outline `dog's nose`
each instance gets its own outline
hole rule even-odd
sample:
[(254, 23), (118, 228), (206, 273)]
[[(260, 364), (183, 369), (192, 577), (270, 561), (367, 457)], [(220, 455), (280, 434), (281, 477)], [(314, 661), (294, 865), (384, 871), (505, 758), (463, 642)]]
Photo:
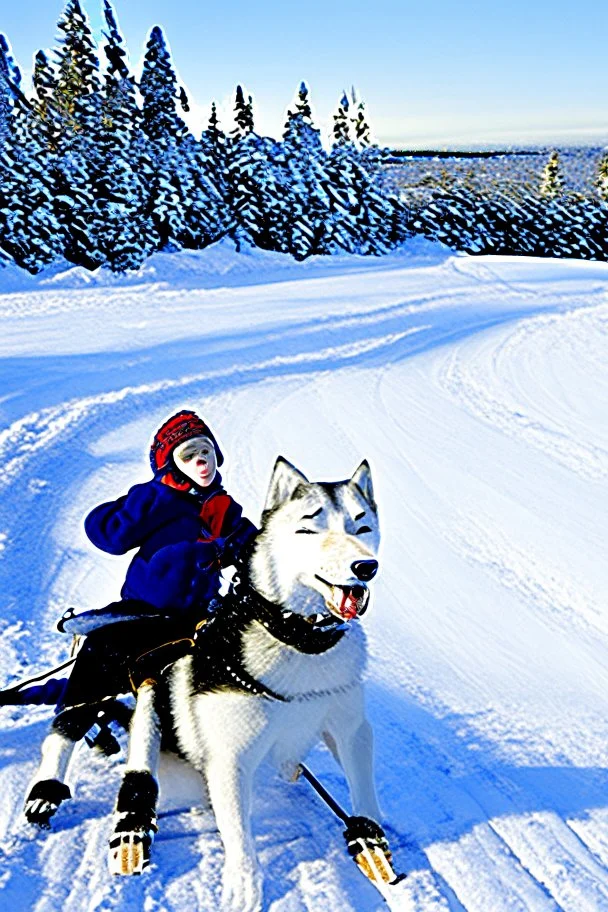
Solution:
[(370, 581), (376, 574), (379, 566), (377, 560), (359, 560), (351, 563), (351, 569), (357, 578), (362, 581)]

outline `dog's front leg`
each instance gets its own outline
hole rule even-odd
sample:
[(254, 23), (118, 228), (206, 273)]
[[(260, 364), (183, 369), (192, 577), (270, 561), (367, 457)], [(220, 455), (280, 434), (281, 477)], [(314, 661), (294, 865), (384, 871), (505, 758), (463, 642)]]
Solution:
[(45, 739), (42, 746), (42, 758), (37, 772), (29, 787), (24, 807), (24, 811), (27, 821), (38, 826), (42, 829), (50, 828), (50, 819), (64, 800), (71, 798), (71, 792), (64, 780), (76, 742), (61, 732), (54, 730)]
[(109, 867), (112, 873), (123, 875), (140, 874), (149, 865), (151, 844), (156, 830), (156, 804), (158, 796), (157, 772), (160, 753), (161, 735), (160, 724), (154, 703), (154, 682), (143, 683), (138, 690), (136, 706), (130, 728), (128, 758), (125, 772), (118, 796), (115, 811), (115, 828), (110, 843)]
[(223, 874), (222, 908), (231, 912), (260, 912), (262, 898), (261, 879), (258, 868), (250, 822), (251, 809), (252, 769), (241, 757), (220, 755), (210, 760), (206, 769), (206, 777), (210, 797), (225, 852), (225, 862)]
[(43, 828), (48, 828), (50, 820), (64, 800), (71, 798), (71, 792), (65, 782), (68, 766), (76, 744), (94, 723), (99, 710), (100, 704), (67, 707), (54, 718), (50, 734), (44, 739), (40, 765), (31, 783), (25, 803), (24, 813), (28, 822)]
[(325, 741), (344, 771), (349, 787), (354, 815), (369, 817), (379, 823), (381, 816), (374, 781), (373, 746), (373, 733), (370, 725), (365, 716), (364, 701), (362, 689), (358, 688), (338, 701), (327, 718), (323, 735)]

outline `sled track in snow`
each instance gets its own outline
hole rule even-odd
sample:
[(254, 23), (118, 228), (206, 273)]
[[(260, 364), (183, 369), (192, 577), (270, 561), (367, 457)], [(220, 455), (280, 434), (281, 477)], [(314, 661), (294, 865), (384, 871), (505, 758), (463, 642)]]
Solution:
[[(212, 416), (229, 456), (230, 485), (254, 516), (276, 451), (282, 451), (312, 477), (341, 477), (366, 455), (375, 472), (385, 539), (378, 593), (367, 618), (371, 650), (369, 701), (377, 736), (379, 790), (399, 862), (410, 875), (396, 892), (390, 908), (419, 912), (608, 911), (607, 705), (605, 590), (600, 563), (605, 532), (595, 523), (607, 494), (608, 424), (601, 410), (608, 384), (605, 357), (606, 309), (596, 275), (545, 264), (535, 269), (510, 261), (457, 258), (424, 270), (335, 277), (230, 292), (266, 318), (263, 329), (243, 318), (234, 334), (173, 339), (161, 357), (154, 347), (108, 354), (103, 360), (38, 358), (36, 374), (19, 374), (6, 400), (12, 418), (0, 436), (2, 511), (0, 563), (4, 596), (3, 668), (32, 669), (63, 656), (62, 639), (49, 635), (55, 615), (66, 599), (78, 604), (117, 587), (125, 562), (99, 559), (73, 531), (88, 505), (118, 494), (145, 472), (141, 449), (157, 419), (187, 401)], [(103, 858), (120, 767), (81, 748), (75, 762), (76, 795), (50, 833), (35, 839), (20, 822), (20, 805), (49, 713), (0, 710), (0, 819), (6, 833), (0, 863), (0, 897), (15, 910), (200, 910), (217, 907), (222, 850), (210, 816), (179, 813), (162, 819), (151, 875), (134, 881), (110, 880)], [(254, 811), (269, 912), (378, 910), (382, 904), (344, 857), (339, 829), (301, 784), (290, 787), (271, 777), (259, 785)], [(154, 294), (169, 308), (172, 292), (155, 284), (144, 292), (109, 290), (111, 313), (150, 321)], [(345, 804), (344, 786), (329, 755), (319, 749), (311, 762)], [(29, 295), (21, 293), (6, 313), (27, 307)], [(53, 319), (62, 315), (61, 294), (53, 290)], [(212, 298), (211, 311), (226, 294), (198, 294), (199, 303)], [(36, 305), (41, 320), (50, 314), (41, 292)], [(331, 310), (323, 320), (315, 309), (318, 296)], [(73, 396), (73, 368), (81, 369), (78, 394)], [(343, 315), (350, 288), (357, 306)], [(297, 322), (286, 310), (289, 302), (303, 314)], [(173, 295), (187, 308), (190, 292)]]

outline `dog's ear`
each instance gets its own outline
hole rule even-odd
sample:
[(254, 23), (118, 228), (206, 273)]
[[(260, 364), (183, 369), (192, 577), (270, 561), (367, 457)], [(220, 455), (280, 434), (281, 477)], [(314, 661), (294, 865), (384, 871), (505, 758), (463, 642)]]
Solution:
[(288, 461), (281, 456), (279, 456), (276, 461), (271, 478), (264, 508), (264, 512), (273, 510), (291, 497), (296, 489), (299, 485), (308, 483), (308, 479)]
[(363, 460), (351, 478), (349, 484), (357, 488), (375, 512), (377, 509), (375, 501), (371, 476), (371, 470), (367, 460)]

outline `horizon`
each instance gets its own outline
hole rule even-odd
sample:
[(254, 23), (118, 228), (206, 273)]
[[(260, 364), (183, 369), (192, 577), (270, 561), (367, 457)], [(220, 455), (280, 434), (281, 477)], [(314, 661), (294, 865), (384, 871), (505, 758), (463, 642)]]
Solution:
[[(338, 0), (328, 9), (318, 0), (309, 0), (306, 15), (271, 0), (254, 10), (237, 0), (230, 19), (214, 8), (201, 10), (190, 0), (173, 7), (164, 0), (149, 0), (144, 11), (131, 8), (122, 0), (113, 3), (133, 72), (139, 72), (150, 28), (159, 23), (169, 45), (175, 70), (189, 97), (192, 112), (183, 118), (197, 136), (206, 125), (212, 100), (217, 102), (223, 128), (230, 129), (235, 87), (240, 83), (253, 96), (256, 131), (280, 138), (287, 109), (303, 79), (309, 88), (315, 123), (327, 139), (336, 105), (343, 91), (355, 86), (359, 98), (364, 101), (375, 137), (381, 145), (411, 149), (457, 149), (566, 146), (601, 147), (608, 144), (608, 78), (603, 61), (602, 31), (591, 28), (596, 1), (586, 4), (586, 15), (574, 14), (563, 0), (540, 0), (531, 8), (521, 0), (513, 0), (508, 14), (486, 10), (476, 13), (473, 4), (455, 14), (447, 0), (439, 0), (429, 22), (426, 11), (408, 9), (398, 0), (381, 0), (371, 19), (358, 5)], [(26, 8), (14, 5), (0, 16), (0, 31), (6, 35), (23, 76), (24, 91), (30, 92), (33, 57), (39, 48), (52, 49), (65, 0), (30, 0)], [(303, 33), (302, 18), (312, 21), (316, 9), (328, 28), (314, 35), (317, 53), (293, 45), (293, 34)], [(99, 44), (103, 22), (101, 0), (81, 0)], [(416, 37), (428, 41), (422, 52)], [(401, 25), (403, 45), (395, 42)], [(432, 68), (426, 50), (433, 48)], [(519, 40), (508, 44), (509, 34)]]

